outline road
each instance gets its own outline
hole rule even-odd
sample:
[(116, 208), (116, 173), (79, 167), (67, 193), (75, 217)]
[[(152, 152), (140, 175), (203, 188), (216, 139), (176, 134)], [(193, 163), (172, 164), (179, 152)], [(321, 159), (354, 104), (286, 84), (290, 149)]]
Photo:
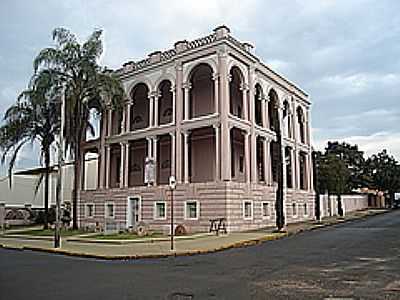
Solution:
[(0, 249), (0, 299), (66, 299), (70, 300), (91, 299), (251, 299), (323, 299), (327, 298), (364, 299), (400, 299), (400, 210), (352, 222), (303, 233), (291, 237), (246, 248), (228, 250), (223, 252), (198, 256), (134, 261), (102, 261), (26, 251)]

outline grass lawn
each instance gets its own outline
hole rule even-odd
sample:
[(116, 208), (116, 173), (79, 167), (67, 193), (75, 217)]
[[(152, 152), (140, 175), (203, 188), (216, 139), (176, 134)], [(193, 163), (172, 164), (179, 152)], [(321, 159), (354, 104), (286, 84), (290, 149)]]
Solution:
[(155, 232), (150, 234), (146, 236), (138, 236), (138, 235), (134, 233), (125, 232), (123, 233), (105, 235), (103, 234), (91, 235), (86, 238), (94, 239), (111, 240), (127, 240), (131, 239), (148, 238), (155, 238), (166, 237), (163, 234)]
[[(54, 230), (52, 229), (31, 229), (33, 230), (29, 230), (11, 233), (14, 234), (24, 235), (39, 236), (54, 236)], [(64, 236), (62, 237), (77, 235), (87, 233), (86, 231), (80, 230), (68, 230), (62, 229), (61, 232), (61, 236)]]

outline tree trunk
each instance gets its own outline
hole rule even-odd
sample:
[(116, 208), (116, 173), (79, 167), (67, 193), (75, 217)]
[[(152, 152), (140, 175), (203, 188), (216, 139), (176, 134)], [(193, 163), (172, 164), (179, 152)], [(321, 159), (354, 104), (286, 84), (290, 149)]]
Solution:
[(343, 215), (343, 210), (341, 198), (341, 194), (339, 192), (337, 195), (338, 208), (338, 212), (339, 216), (343, 217), (344, 213)]
[(77, 219), (78, 215), (78, 193), (80, 188), (81, 172), (81, 153), (80, 144), (76, 146), (74, 156), (74, 171), (73, 192), (72, 196), (73, 208), (73, 229), (78, 229), (78, 223)]
[(49, 183), (50, 163), (50, 149), (48, 146), (45, 150), (45, 175), (44, 190), (45, 188), (44, 197), (44, 207), (45, 211), (44, 216), (44, 229), (47, 229), (48, 227), (49, 206)]

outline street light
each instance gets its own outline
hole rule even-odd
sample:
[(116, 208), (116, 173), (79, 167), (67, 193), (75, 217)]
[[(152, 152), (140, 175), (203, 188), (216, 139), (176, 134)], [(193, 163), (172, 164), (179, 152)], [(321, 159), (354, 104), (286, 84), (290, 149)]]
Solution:
[(176, 187), (176, 180), (174, 176), (170, 176), (169, 179), (169, 185), (171, 193), (171, 209), (170, 207), (171, 215), (171, 250), (174, 250), (174, 220), (173, 217), (174, 219), (173, 211), (174, 213), (173, 202), (173, 192)]

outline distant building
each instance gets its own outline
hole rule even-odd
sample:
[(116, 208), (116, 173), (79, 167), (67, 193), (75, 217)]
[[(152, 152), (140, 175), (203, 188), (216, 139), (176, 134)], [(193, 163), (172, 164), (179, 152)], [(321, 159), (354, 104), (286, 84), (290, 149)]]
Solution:
[[(125, 63), (123, 67), (115, 72), (121, 79), (126, 90), (127, 97), (122, 112), (109, 110), (101, 117), (100, 138), (89, 141), (84, 145), (85, 153), (95, 152), (99, 155), (97, 177), (83, 178), (83, 182), (97, 182), (94, 190), (82, 185), (79, 206), (79, 223), (84, 226), (110, 221), (119, 223), (123, 228), (135, 227), (141, 220), (155, 229), (168, 229), (170, 214), (170, 193), (167, 185), (169, 176), (174, 175), (178, 181), (175, 193), (175, 219), (177, 224), (182, 224), (190, 231), (208, 230), (210, 218), (226, 217), (228, 231), (238, 231), (257, 228), (275, 224), (275, 203), (278, 153), (282, 153), (284, 158), (284, 205), (287, 223), (314, 218), (314, 197), (311, 161), (310, 103), (308, 95), (297, 86), (262, 63), (254, 53), (253, 46), (239, 41), (230, 35), (230, 30), (225, 26), (219, 26), (208, 36), (192, 41), (177, 41), (174, 48), (163, 52), (155, 51), (142, 61)], [(145, 164), (146, 158), (155, 162), (154, 176), (145, 177)], [(282, 149), (276, 143), (278, 130), (283, 133)]]

